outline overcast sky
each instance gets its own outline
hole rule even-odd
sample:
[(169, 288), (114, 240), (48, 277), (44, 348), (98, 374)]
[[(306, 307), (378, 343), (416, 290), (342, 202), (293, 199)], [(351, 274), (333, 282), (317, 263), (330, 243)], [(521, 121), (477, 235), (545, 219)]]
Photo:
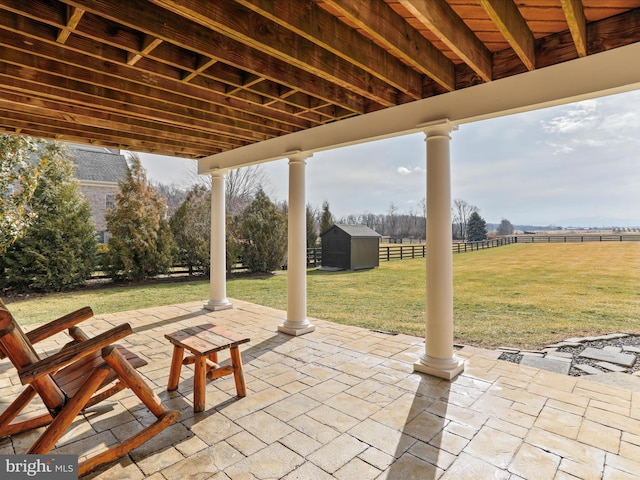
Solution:
[[(640, 226), (640, 90), (574, 104), (463, 125), (452, 134), (451, 151), (452, 177), (452, 197), (477, 206), (483, 218), (490, 223), (499, 223), (504, 217), (514, 224), (572, 226)], [(426, 147), (422, 133), (314, 154), (307, 162), (307, 202), (319, 208), (326, 199), (335, 217), (366, 212), (387, 213), (393, 203), (399, 212), (417, 212), (425, 193)], [(142, 154), (141, 158), (150, 178), (163, 183), (188, 183), (195, 175), (195, 161), (182, 161), (180, 172), (170, 165), (177, 160)], [(287, 160), (280, 160), (263, 166), (268, 180), (265, 190), (273, 200), (287, 200), (288, 169)]]

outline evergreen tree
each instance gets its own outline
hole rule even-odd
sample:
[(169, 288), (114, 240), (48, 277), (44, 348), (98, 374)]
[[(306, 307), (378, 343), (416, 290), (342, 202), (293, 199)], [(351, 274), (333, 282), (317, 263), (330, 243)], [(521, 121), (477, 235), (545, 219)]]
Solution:
[(95, 227), (92, 221), (91, 209), (87, 200), (82, 194), (74, 177), (74, 166), (66, 150), (59, 143), (48, 143), (39, 153), (40, 177), (31, 201), (32, 207), (37, 216), (23, 236), (17, 239), (0, 259), (0, 270), (5, 270), (1, 281), (3, 287), (24, 291), (59, 291), (82, 285), (90, 276), (95, 266), (97, 243), (95, 239)]
[(320, 233), (321, 235), (334, 225), (334, 221), (332, 213), (330, 211), (328, 202), (324, 200), (322, 207), (322, 212), (320, 220)]
[(33, 209), (30, 201), (36, 189), (39, 170), (38, 163), (30, 160), (30, 156), (35, 152), (37, 143), (29, 137), (5, 134), (0, 135), (0, 255), (20, 236), (36, 217), (36, 213)]
[(185, 200), (170, 219), (170, 225), (177, 248), (177, 259), (180, 264), (188, 267), (190, 275), (196, 272), (208, 275), (210, 268), (211, 210), (211, 191), (202, 185), (196, 185), (188, 192)]
[(268, 197), (261, 188), (256, 194), (255, 198), (243, 213), (240, 230), (244, 241), (243, 264), (252, 272), (271, 272), (280, 268), (283, 263), (287, 247), (287, 221), (285, 216)]
[(120, 183), (120, 191), (116, 198), (116, 205), (108, 211), (106, 216), (107, 228), (111, 235), (108, 244), (108, 250), (104, 256), (105, 270), (109, 276), (115, 280), (129, 280), (138, 281), (167, 272), (172, 263), (175, 244), (169, 225), (165, 218), (166, 207), (163, 200), (149, 184), (139, 158), (132, 154), (129, 158), (129, 171), (126, 179)]
[(486, 221), (481, 217), (477, 211), (474, 211), (469, 217), (467, 224), (467, 231), (468, 241), (481, 241), (487, 238), (487, 234)]

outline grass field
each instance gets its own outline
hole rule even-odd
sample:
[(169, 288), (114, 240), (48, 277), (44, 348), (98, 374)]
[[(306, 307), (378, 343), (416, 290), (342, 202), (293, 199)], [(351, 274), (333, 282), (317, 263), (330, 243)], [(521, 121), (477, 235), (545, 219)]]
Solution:
[[(536, 348), (567, 337), (616, 332), (640, 333), (640, 242), (602, 243), (519, 244), (454, 256), (454, 333), (456, 342), (491, 347), (506, 345), (524, 348)], [(309, 316), (374, 329), (423, 336), (425, 328), (425, 259), (382, 262), (378, 269), (354, 272), (323, 272), (310, 269), (307, 283)], [(208, 281), (183, 281), (153, 285), (91, 289), (14, 301), (9, 308), (23, 322), (42, 322), (84, 305), (91, 305), (97, 314), (208, 299)], [(241, 276), (228, 280), (227, 296), (286, 310), (287, 275), (283, 273), (263, 276)]]

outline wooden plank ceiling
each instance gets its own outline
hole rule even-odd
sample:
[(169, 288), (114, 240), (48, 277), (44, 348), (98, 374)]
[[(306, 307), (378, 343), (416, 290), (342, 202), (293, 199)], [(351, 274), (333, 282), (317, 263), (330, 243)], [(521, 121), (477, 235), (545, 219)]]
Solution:
[(0, 0), (0, 131), (187, 158), (200, 158), (274, 137), (563, 62), (640, 41), (640, 0), (185, 0)]

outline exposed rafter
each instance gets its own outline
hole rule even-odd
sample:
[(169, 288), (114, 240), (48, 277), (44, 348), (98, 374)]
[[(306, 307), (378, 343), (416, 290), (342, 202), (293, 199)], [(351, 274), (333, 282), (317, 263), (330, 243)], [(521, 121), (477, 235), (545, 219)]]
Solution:
[(64, 44), (67, 40), (72, 31), (74, 30), (80, 21), (84, 13), (84, 10), (75, 7), (67, 6), (67, 19), (65, 27), (61, 29), (57, 37), (56, 41), (59, 43)]
[(562, 9), (564, 13), (579, 56), (584, 58), (587, 54), (587, 33), (586, 18), (584, 12), (584, 8), (581, 0), (561, 0)]
[(162, 43), (161, 39), (146, 35), (145, 34), (142, 44), (141, 48), (139, 53), (129, 52), (127, 58), (127, 65), (135, 65), (138, 61), (146, 56), (154, 50), (158, 46)]
[(417, 71), (427, 75), (447, 90), (455, 90), (455, 72), (453, 63), (413, 28), (387, 4), (381, 0), (323, 0), (324, 3), (343, 16), (377, 42), (382, 45), (404, 62), (412, 67)]
[(363, 37), (345, 24), (338, 21), (325, 10), (313, 3), (308, 4), (302, 10), (297, 2), (265, 2), (258, 0), (235, 0), (240, 4), (285, 28), (367, 72), (410, 96), (414, 99), (422, 98), (420, 74), (411, 68), (387, 51)]
[(419, 0), (399, 0), (400, 4), (404, 6), (415, 18), (432, 32), (448, 47), (485, 81), (492, 81), (492, 66), (491, 53), (487, 48), (457, 14), (445, 0), (433, 0), (426, 2)]
[(615, 0), (604, 8), (596, 1), (563, 0), (555, 3), (543, 0), (137, 0), (0, 0), (0, 131), (25, 134), (198, 159), (269, 140), (296, 138), (301, 131), (429, 98), (564, 63), (640, 41), (640, 0)]
[(514, 3), (501, 0), (480, 0), (481, 4), (507, 41), (528, 69), (532, 71), (535, 67), (535, 58), (534, 37), (526, 22), (517, 7)]
[[(350, 89), (359, 95), (387, 107), (397, 104), (396, 91), (387, 84), (358, 66), (332, 54), (318, 45), (266, 17), (257, 14), (233, 2), (221, 2), (214, 0), (150, 0), (176, 14), (185, 13), (197, 23), (220, 33), (244, 45), (267, 54), (274, 58), (296, 67), (328, 82)], [(292, 4), (288, 10), (293, 9), (299, 16), (300, 10)]]

